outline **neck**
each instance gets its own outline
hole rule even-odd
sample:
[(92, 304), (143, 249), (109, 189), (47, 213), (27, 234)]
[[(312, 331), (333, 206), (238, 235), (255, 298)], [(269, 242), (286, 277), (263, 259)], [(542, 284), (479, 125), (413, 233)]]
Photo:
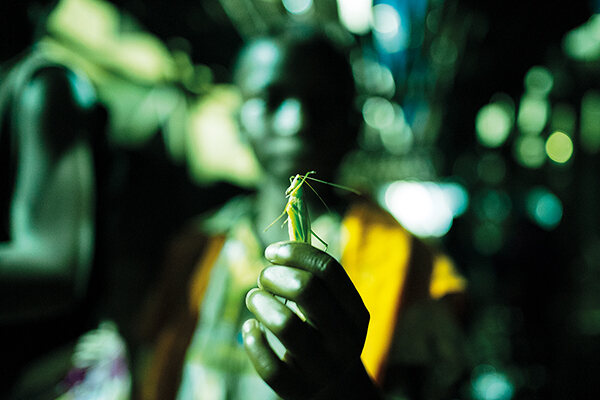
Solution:
[(282, 217), (279, 221), (273, 224), (270, 228), (265, 231), (263, 230), (267, 227), (281, 215), (286, 204), (285, 191), (289, 184), (289, 181), (266, 175), (261, 182), (256, 196), (255, 209), (257, 232), (265, 244), (288, 239), (287, 229), (281, 229), (281, 224), (284, 223), (287, 216)]

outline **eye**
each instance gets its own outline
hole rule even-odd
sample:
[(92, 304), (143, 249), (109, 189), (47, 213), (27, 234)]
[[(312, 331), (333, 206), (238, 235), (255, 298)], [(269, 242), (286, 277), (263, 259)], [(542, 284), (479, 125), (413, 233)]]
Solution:
[(265, 131), (265, 122), (266, 104), (264, 100), (260, 98), (252, 98), (246, 101), (245, 101), (240, 110), (240, 122), (244, 130), (253, 136), (257, 137), (263, 135)]
[(297, 98), (289, 98), (282, 101), (274, 116), (273, 127), (275, 132), (283, 136), (289, 136), (297, 134), (301, 127), (303, 122), (304, 114), (303, 116), (302, 104)]

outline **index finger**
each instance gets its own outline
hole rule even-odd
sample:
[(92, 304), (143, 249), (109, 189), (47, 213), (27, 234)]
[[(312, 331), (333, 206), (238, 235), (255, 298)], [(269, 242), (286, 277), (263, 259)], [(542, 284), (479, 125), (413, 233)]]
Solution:
[(366, 330), (369, 320), (369, 314), (358, 292), (343, 267), (331, 256), (307, 243), (292, 241), (273, 243), (265, 249), (265, 255), (266, 259), (274, 264), (290, 266), (308, 271), (314, 274), (323, 280), (325, 284), (346, 310), (352, 319), (361, 330)]

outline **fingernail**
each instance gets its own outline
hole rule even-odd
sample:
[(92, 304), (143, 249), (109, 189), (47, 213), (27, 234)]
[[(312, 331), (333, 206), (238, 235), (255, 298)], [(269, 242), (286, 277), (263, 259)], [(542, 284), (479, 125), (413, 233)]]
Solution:
[(254, 293), (258, 291), (260, 289), (256, 288), (254, 288), (247, 292), (245, 299), (246, 306), (248, 307), (248, 305), (250, 302), (250, 300)]
[(292, 249), (293, 245), (289, 242), (278, 242), (280, 243), (275, 243), (268, 246), (265, 250), (265, 257), (271, 262), (287, 260), (291, 257)]
[(257, 321), (254, 319), (247, 319), (242, 326), (242, 331), (244, 334), (248, 333), (253, 330), (258, 328), (258, 321)]
[(276, 258), (277, 257), (280, 246), (279, 244), (270, 244), (265, 250), (265, 258), (268, 260), (272, 260)]

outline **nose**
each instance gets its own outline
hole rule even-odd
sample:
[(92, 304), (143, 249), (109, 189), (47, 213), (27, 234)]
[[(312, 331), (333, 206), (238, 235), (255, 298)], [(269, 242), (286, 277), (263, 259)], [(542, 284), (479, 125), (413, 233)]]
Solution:
[(305, 122), (305, 115), (302, 103), (296, 98), (287, 98), (280, 103), (279, 107), (275, 110), (272, 121), (272, 129), (275, 134), (281, 136), (293, 136), (298, 134), (302, 129)]

